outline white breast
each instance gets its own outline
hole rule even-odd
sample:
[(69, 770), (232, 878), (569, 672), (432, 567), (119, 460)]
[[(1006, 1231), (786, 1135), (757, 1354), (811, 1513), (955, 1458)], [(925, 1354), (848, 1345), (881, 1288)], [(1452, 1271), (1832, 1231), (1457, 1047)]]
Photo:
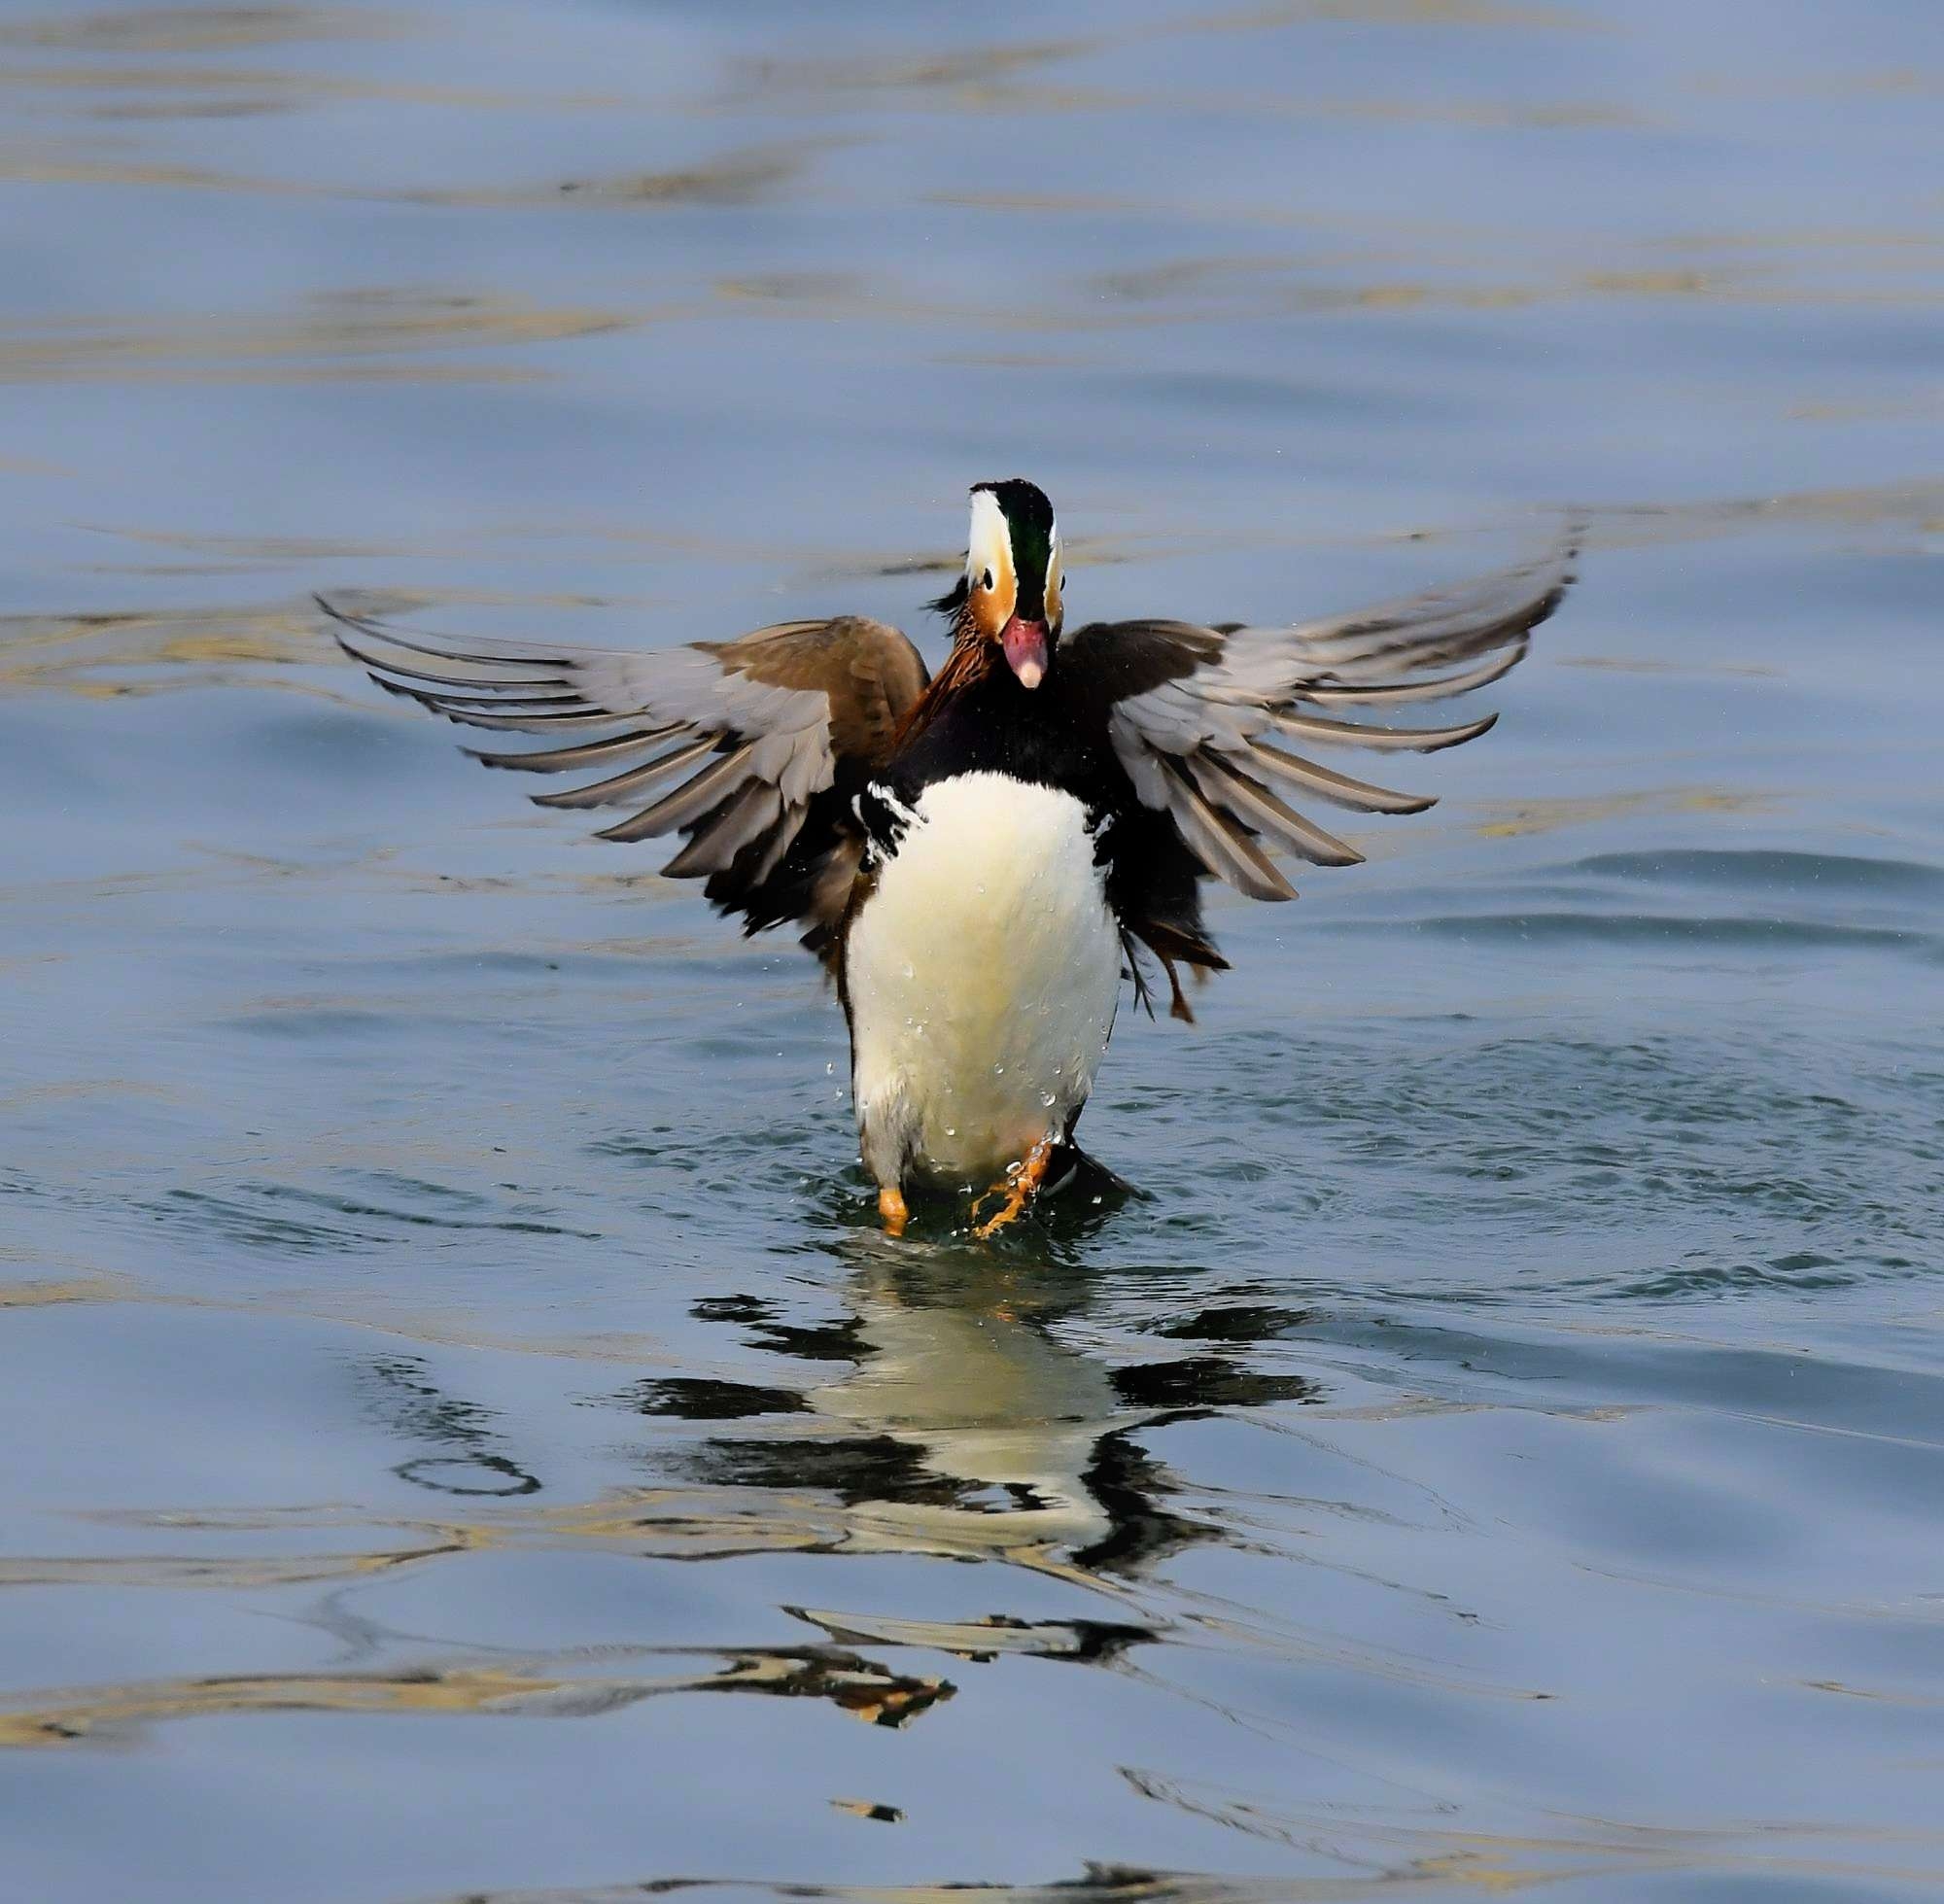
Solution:
[(936, 783), (921, 793), (901, 840), (852, 924), (845, 955), (851, 1016), (854, 1091), (865, 1161), (880, 1183), (896, 1185), (912, 1170), (985, 1187), (1045, 1136), (1061, 1137), (1090, 1091), (1113, 1026), (1122, 951), (1083, 809), (1072, 795), (980, 772)]

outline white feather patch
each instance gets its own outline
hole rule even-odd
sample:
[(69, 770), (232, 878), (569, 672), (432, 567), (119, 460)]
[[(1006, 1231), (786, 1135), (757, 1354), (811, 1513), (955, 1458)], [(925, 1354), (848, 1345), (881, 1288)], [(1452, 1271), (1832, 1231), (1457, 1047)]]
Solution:
[(975, 582), (988, 571), (996, 578), (1011, 572), (1011, 534), (995, 495), (987, 489), (972, 493), (968, 540), (967, 576)]
[(935, 783), (918, 797), (916, 815), (852, 925), (845, 957), (852, 1022), (854, 1090), (865, 1161), (882, 1183), (898, 1183), (909, 1169), (985, 1187), (1046, 1136), (1059, 1137), (1089, 1094), (1112, 1030), (1120, 980), (1122, 949), (1083, 808), (1071, 794), (982, 772)]

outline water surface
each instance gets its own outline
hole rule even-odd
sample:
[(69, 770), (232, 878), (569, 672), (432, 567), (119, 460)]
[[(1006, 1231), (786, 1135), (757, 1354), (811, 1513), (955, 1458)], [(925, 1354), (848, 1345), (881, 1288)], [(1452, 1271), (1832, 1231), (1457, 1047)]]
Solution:
[[(454, 4), (0, 11), (0, 568), (1, 1048), (0, 1829), (20, 1896), (157, 1900), (607, 1900), (681, 1880), (747, 1894), (926, 1897), (943, 1886), (1217, 1904), (1546, 1889), (1572, 1901), (1925, 1898), (1944, 1887), (1944, 811), (1937, 773), (1942, 34), (1919, 0), (1337, 4), (820, 8)], [(854, 1156), (838, 1011), (786, 940), (738, 941), (644, 851), (595, 845), (338, 663), (307, 599), (319, 587), (470, 630), (652, 645), (843, 607), (925, 627), (973, 480), (1024, 471), (1059, 503), (1075, 614), (1293, 618), (1463, 575), (1585, 521), (1583, 580), (1473, 748), (1407, 764), (1437, 811), (1352, 829), (1368, 866), (1308, 877), (1297, 907), (1212, 906), (1235, 971), (1197, 994), (1197, 1027), (1125, 1018), (1085, 1132), (1147, 1195), (1007, 1236), (882, 1242)]]

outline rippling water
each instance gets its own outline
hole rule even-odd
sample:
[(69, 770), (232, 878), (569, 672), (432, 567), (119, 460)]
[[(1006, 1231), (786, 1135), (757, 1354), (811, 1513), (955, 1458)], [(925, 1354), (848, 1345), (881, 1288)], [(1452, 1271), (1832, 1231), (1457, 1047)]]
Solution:
[[(756, 1895), (1269, 1902), (1550, 1889), (1595, 1901), (1934, 1897), (1943, 1887), (1944, 802), (1939, 799), (1939, 22), (1922, 1), (1322, 0), (941, 9), (453, 4), (0, 10), (0, 459), (1, 1129), (0, 1822), (10, 1893), (28, 1898), (605, 1901), (683, 1881)], [(1215, 907), (1236, 971), (1198, 994), (1197, 1028), (1127, 1020), (1086, 1128), (1141, 1193), (981, 1245), (879, 1239), (850, 1125), (840, 1017), (789, 945), (735, 940), (653, 865), (534, 811), (336, 661), (307, 600), (321, 586), (468, 628), (629, 644), (705, 638), (819, 606), (917, 619), (955, 553), (967, 483), (1021, 469), (1050, 488), (1071, 540), (1073, 612), (1290, 618), (1471, 572), (1583, 518), (1583, 580), (1475, 747), (1412, 765), (1438, 811), (1358, 831), (1369, 866), (1310, 878), (1296, 908)]]

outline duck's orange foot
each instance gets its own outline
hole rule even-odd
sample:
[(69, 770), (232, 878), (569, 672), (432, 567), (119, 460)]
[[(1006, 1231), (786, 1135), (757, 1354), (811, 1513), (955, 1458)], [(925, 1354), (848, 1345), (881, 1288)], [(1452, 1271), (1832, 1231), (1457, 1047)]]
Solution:
[(894, 1186), (881, 1187), (878, 1202), (879, 1213), (886, 1234), (894, 1238), (902, 1237), (909, 1219), (909, 1210), (900, 1190)]
[(1005, 1199), (998, 1211), (985, 1223), (976, 1225), (973, 1234), (980, 1239), (988, 1238), (1020, 1216), (1042, 1185), (1053, 1156), (1053, 1143), (1051, 1137), (1043, 1137), (1034, 1146), (1023, 1162), (1009, 1171), (1007, 1178), (996, 1184), (976, 1201), (970, 1213), (975, 1220), (980, 1210), (995, 1194)]

